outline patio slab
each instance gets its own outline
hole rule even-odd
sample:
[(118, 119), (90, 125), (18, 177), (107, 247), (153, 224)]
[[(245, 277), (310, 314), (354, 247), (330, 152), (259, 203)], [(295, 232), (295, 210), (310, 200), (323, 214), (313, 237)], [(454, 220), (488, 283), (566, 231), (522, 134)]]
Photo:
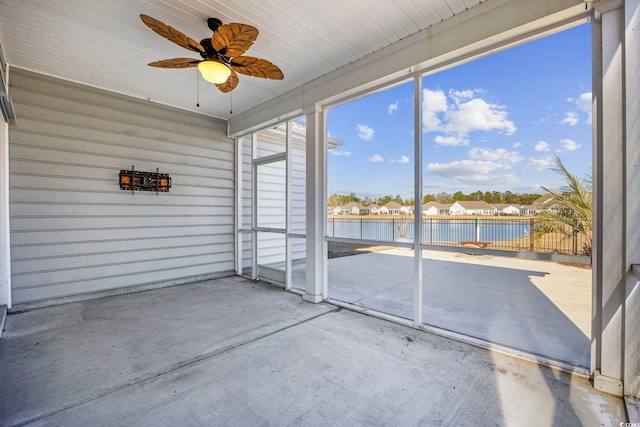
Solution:
[(0, 414), (4, 425), (355, 425), (550, 425), (617, 425), (626, 420), (623, 399), (595, 391), (586, 378), (546, 367), (329, 305), (304, 303), (300, 297), (268, 285), (232, 278), (124, 295), (8, 315), (5, 335), (0, 342), (0, 374), (5, 381), (0, 392)]
[(5, 386), (0, 389), (0, 418), (19, 424), (43, 418), (67, 408), (154, 377), (297, 324), (336, 308), (327, 304), (311, 305), (297, 298), (283, 299), (281, 293), (259, 284), (249, 284), (241, 278), (230, 278), (217, 281), (172, 287), (44, 308), (7, 316), (6, 333), (0, 341), (0, 370)]
[[(490, 256), (474, 256), (453, 252), (423, 251), (423, 323), (434, 326), (574, 366), (588, 369), (590, 357), (591, 285), (591, 269), (548, 262)], [(394, 249), (385, 251), (339, 258), (329, 260), (329, 298), (404, 318), (413, 319), (413, 251)]]

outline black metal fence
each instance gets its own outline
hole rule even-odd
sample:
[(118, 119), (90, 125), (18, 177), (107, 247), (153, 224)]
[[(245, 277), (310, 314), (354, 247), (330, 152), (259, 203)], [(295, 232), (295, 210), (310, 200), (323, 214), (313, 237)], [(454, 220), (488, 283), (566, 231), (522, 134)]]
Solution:
[[(568, 235), (560, 233), (548, 233), (538, 238), (533, 237), (537, 226), (535, 217), (527, 218), (486, 219), (478, 217), (467, 219), (423, 218), (422, 223), (422, 240), (424, 244), (459, 246), (473, 246), (494, 249), (577, 255), (590, 255), (590, 245), (577, 231), (576, 226)], [(367, 217), (335, 218), (328, 218), (328, 236), (332, 237), (384, 241), (397, 241), (404, 238), (414, 240), (414, 219), (409, 217), (387, 218), (382, 219)]]

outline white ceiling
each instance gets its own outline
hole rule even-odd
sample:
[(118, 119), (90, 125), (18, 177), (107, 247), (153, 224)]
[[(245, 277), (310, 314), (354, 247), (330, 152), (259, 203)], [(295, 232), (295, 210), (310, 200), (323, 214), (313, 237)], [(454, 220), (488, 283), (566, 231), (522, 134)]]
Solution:
[[(0, 0), (0, 40), (7, 64), (213, 116), (228, 119), (232, 105), (234, 115), (254, 107), (457, 14), (486, 0), (196, 0)], [(269, 59), (282, 69), (286, 79), (281, 81), (267, 80), (241, 75), (238, 87), (230, 94), (223, 94), (212, 85), (200, 80), (200, 108), (196, 107), (198, 78), (196, 69), (159, 69), (146, 66), (148, 62), (175, 57), (200, 57), (195, 53), (184, 49), (157, 35), (143, 24), (139, 17), (141, 13), (149, 15), (197, 40), (212, 36), (206, 24), (207, 17), (217, 17), (225, 23), (238, 22), (254, 25), (261, 33), (246, 55)]]

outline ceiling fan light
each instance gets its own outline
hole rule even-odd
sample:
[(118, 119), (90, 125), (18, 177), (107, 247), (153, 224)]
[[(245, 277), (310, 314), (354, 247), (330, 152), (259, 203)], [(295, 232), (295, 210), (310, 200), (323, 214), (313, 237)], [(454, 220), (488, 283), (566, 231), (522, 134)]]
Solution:
[(223, 64), (217, 61), (205, 60), (198, 63), (198, 69), (204, 79), (209, 82), (215, 84), (220, 84), (225, 83), (231, 74), (230, 68)]

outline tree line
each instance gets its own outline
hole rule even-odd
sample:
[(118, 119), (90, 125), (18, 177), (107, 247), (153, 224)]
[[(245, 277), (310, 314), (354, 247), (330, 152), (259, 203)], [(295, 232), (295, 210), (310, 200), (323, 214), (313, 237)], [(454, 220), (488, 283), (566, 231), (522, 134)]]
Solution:
[[(442, 192), (435, 194), (426, 194), (423, 198), (423, 204), (433, 201), (445, 204), (450, 204), (459, 201), (484, 201), (488, 203), (514, 204), (523, 205), (530, 205), (542, 195), (535, 193), (514, 193), (509, 191), (503, 192), (495, 191), (491, 192), (487, 191), (486, 192), (478, 191), (466, 194), (461, 191), (458, 191), (452, 194), (446, 192)], [(374, 204), (381, 206), (393, 201), (406, 206), (412, 206), (416, 203), (413, 198), (404, 199), (399, 195), (388, 195), (378, 198), (370, 198), (368, 195), (362, 198), (353, 193), (346, 195), (333, 194), (328, 199), (328, 205), (332, 207), (345, 205), (351, 202), (356, 202), (366, 206)]]

